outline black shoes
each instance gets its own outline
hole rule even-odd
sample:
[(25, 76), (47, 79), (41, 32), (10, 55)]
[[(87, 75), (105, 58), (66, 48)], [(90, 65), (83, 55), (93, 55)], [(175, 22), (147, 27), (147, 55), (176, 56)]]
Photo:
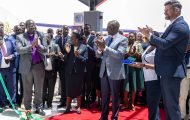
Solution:
[(81, 114), (81, 112), (80, 107), (74, 107), (76, 108), (76, 112), (77, 114)]
[(60, 104), (56, 107), (61, 108), (66, 106), (66, 103), (62, 103)]
[(70, 108), (66, 108), (66, 110), (62, 113), (66, 114), (70, 113)]
[(40, 116), (45, 116), (45, 113), (42, 108), (37, 108), (35, 112), (37, 114), (42, 115)]

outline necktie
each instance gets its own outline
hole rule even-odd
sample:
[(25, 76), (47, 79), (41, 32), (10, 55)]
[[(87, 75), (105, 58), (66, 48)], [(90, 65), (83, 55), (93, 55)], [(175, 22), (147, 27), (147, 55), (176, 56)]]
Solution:
[(113, 41), (113, 37), (111, 37), (108, 43), (108, 48), (110, 46)]
[(1, 46), (1, 47), (3, 54), (4, 57), (8, 56), (7, 55), (4, 45)]

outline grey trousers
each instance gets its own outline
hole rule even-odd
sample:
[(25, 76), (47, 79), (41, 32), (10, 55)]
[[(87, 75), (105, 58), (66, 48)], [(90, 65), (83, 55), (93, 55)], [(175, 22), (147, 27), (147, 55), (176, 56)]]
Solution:
[(32, 65), (31, 68), (30, 72), (27, 74), (22, 74), (22, 78), (24, 91), (24, 105), (26, 110), (30, 110), (31, 108), (32, 97), (32, 93), (33, 83), (34, 85), (34, 92), (35, 92), (34, 96), (34, 100), (33, 102), (36, 108), (42, 107), (42, 103), (43, 87), (45, 74), (45, 70), (44, 65), (43, 63), (39, 63), (39, 64)]

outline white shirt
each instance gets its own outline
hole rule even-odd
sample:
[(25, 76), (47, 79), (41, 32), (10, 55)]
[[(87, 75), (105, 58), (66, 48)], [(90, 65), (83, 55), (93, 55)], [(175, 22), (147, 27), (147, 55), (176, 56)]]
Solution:
[[(154, 60), (155, 54), (156, 49), (152, 50), (150, 53), (146, 53), (147, 51), (151, 46), (147, 47), (147, 48), (142, 55), (142, 63), (146, 64), (146, 63), (150, 64), (154, 64)], [(157, 78), (158, 80), (157, 75), (154, 69), (146, 69), (144, 66), (143, 68), (144, 75), (145, 81), (145, 82), (150, 81), (157, 80)]]
[[(46, 59), (47, 63), (46, 68), (45, 66), (45, 70), (49, 71), (53, 69), (52, 64), (52, 58), (50, 57)], [(50, 48), (53, 46), (51, 44), (47, 46), (48, 49), (47, 50), (48, 55), (50, 52)]]
[[(1, 46), (0, 48), (2, 55), (2, 59), (0, 68), (9, 68), (10, 66), (10, 61), (7, 65), (7, 63), (5, 63), (5, 61), (4, 57), (6, 56), (3, 56), (3, 52)], [(5, 49), (5, 50), (7, 54), (7, 48), (5, 42), (3, 42), (3, 45)]]

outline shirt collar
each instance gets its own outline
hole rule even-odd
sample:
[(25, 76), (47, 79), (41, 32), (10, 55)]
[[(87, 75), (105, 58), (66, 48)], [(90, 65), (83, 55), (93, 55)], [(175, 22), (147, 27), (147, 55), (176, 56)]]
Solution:
[(178, 16), (178, 17), (171, 21), (170, 25), (174, 23), (179, 17), (180, 17), (182, 16)]
[(116, 34), (112, 36), (111, 34), (110, 37), (112, 37), (114, 40), (119, 34), (120, 33), (116, 33)]

